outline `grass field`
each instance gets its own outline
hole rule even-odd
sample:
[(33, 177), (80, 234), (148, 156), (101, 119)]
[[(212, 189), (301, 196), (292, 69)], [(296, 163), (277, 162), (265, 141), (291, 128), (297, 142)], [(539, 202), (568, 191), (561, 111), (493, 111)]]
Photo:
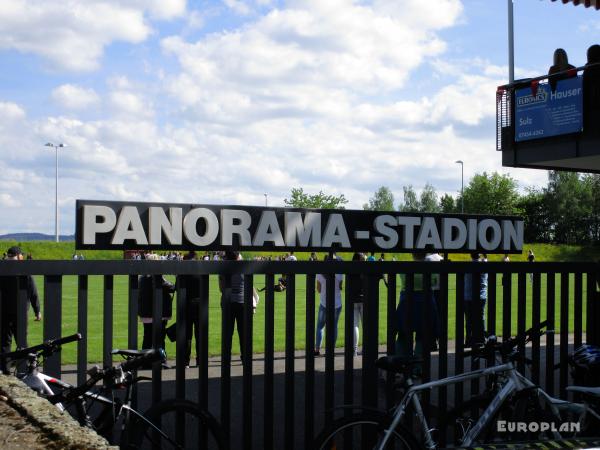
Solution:
[[(101, 276), (91, 276), (89, 280), (88, 351), (90, 361), (102, 361), (102, 314), (103, 282)], [(596, 261), (600, 259), (600, 248), (592, 247), (540, 244), (526, 244), (524, 250), (533, 249), (537, 261)], [(114, 281), (113, 346), (123, 348), (127, 346), (127, 307), (128, 277), (115, 275)], [(0, 245), (6, 249), (13, 245), (19, 245), (25, 253), (31, 253), (35, 259), (47, 260), (68, 259), (76, 252), (73, 242), (26, 242), (2, 241)], [(73, 276), (64, 276), (63, 282), (62, 335), (77, 332), (77, 278)], [(220, 297), (216, 275), (210, 277), (209, 350), (212, 355), (221, 353), (221, 320)], [(295, 344), (298, 349), (304, 348), (306, 336), (306, 277), (301, 275), (296, 278), (295, 331)], [(285, 293), (275, 293), (275, 350), (284, 350), (285, 334)], [(253, 350), (261, 353), (264, 349), (264, 295), (254, 317)], [(451, 275), (449, 280), (448, 330), (450, 340), (455, 337), (455, 305), (456, 300), (455, 277)], [(380, 288), (379, 314), (380, 318), (379, 337), (381, 344), (386, 340), (387, 291), (382, 282)], [(89, 259), (122, 259), (122, 253), (114, 251), (76, 251)], [(33, 321), (30, 313), (28, 342), (32, 345), (42, 340), (42, 323)], [(497, 330), (501, 330), (502, 316), (502, 295), (501, 276), (497, 280)], [(512, 331), (516, 331), (517, 311), (517, 278), (513, 275), (512, 312)], [(63, 363), (75, 362), (75, 345), (67, 345), (63, 350)], [(542, 304), (541, 318), (546, 318), (546, 279), (542, 276), (541, 292)], [(558, 328), (559, 321), (560, 277), (556, 278), (556, 323)], [(531, 323), (531, 283), (527, 282), (527, 323)], [(342, 345), (344, 338), (344, 320), (345, 308), (343, 308), (339, 326), (338, 345)], [(410, 254), (387, 254), (385, 259), (410, 260)], [(470, 260), (467, 254), (452, 254), (451, 259), (456, 262)], [(527, 251), (522, 254), (511, 256), (511, 262), (526, 261)], [(254, 280), (255, 287), (264, 286), (264, 275), (257, 275)], [(43, 297), (43, 278), (36, 277), (41, 300)], [(570, 302), (569, 321), (571, 330), (573, 325), (573, 302)], [(168, 343), (167, 348), (169, 355), (174, 356), (174, 344)], [(502, 255), (489, 255), (489, 261), (499, 261)], [(308, 253), (295, 253), (299, 259), (308, 259)], [(573, 278), (570, 282), (570, 298), (573, 298)], [(343, 260), (351, 260), (351, 254), (342, 254)], [(237, 337), (234, 337), (234, 352), (238, 351)], [(244, 254), (245, 259), (251, 259), (253, 254)], [(586, 294), (585, 278), (583, 288), (583, 299)], [(403, 283), (398, 280), (398, 294)], [(318, 297), (315, 302), (318, 309)], [(139, 329), (141, 343), (141, 325)]]
[[(102, 277), (94, 276), (89, 278), (88, 353), (90, 361), (102, 361), (102, 306), (103, 290)], [(114, 276), (114, 306), (113, 319), (114, 323), (113, 348), (127, 348), (127, 304), (128, 278), (124, 276)], [(209, 351), (211, 355), (219, 354), (221, 349), (221, 312), (217, 276), (210, 277), (209, 322)], [(77, 333), (77, 277), (66, 275), (63, 279), (63, 308), (62, 335)], [(306, 276), (299, 275), (296, 279), (295, 338), (295, 347), (302, 350), (305, 346), (306, 334)], [(285, 293), (275, 293), (275, 351), (283, 351), (285, 342)], [(264, 330), (265, 310), (264, 295), (254, 317), (253, 350), (259, 353), (264, 351)], [(449, 279), (448, 331), (450, 340), (454, 339), (456, 319), (455, 314), (456, 297), (455, 276), (451, 275)], [(380, 282), (379, 312), (380, 316), (379, 337), (380, 343), (385, 343), (387, 318), (387, 288)], [(501, 277), (497, 276), (496, 329), (498, 334), (502, 328), (502, 294)], [(35, 322), (31, 319), (29, 323), (29, 344), (42, 341), (42, 322)], [(517, 275), (513, 276), (512, 326), (513, 334), (517, 328)], [(75, 344), (63, 347), (63, 363), (75, 363)], [(541, 294), (541, 318), (546, 319), (546, 278), (542, 275)], [(556, 279), (556, 330), (559, 330), (560, 277)], [(340, 318), (337, 346), (344, 345), (344, 319), (345, 307)], [(527, 281), (527, 323), (531, 324), (531, 284)], [(569, 307), (569, 330), (573, 328), (574, 308), (572, 300)], [(257, 275), (254, 282), (257, 287), (264, 286), (264, 276)], [(174, 343), (167, 343), (167, 353), (173, 357), (175, 353)], [(43, 283), (41, 277), (37, 280), (41, 298), (43, 298)], [(573, 278), (570, 279), (570, 299), (574, 295)], [(238, 353), (238, 338), (234, 336), (234, 353)], [(141, 342), (142, 327), (139, 325), (139, 342)], [(583, 289), (583, 299), (586, 295), (584, 278)], [(398, 285), (398, 293), (401, 287), (401, 280), (399, 276)], [(315, 302), (318, 309), (318, 297)], [(585, 315), (583, 322), (585, 327)]]

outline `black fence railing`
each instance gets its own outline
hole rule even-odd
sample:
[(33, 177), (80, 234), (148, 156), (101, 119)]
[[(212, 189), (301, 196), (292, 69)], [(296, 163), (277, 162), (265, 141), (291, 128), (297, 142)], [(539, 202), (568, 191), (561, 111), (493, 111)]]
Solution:
[[(439, 279), (438, 303), (426, 302), (414, 320), (422, 320), (420, 339), (424, 349), (423, 380), (441, 378), (478, 366), (479, 362), (461, 357), (465, 349), (465, 278), (484, 272), (488, 278), (486, 317), (487, 333), (507, 338), (545, 320), (555, 333), (534, 339), (527, 351), (533, 361), (529, 376), (551, 394), (565, 395), (570, 375), (566, 362), (570, 350), (584, 342), (600, 344), (598, 278), (600, 265), (594, 263), (340, 262), (306, 262), (94, 261), (0, 261), (1, 276), (43, 275), (43, 339), (59, 337), (66, 319), (63, 315), (63, 278), (77, 276), (77, 309), (76, 326), (83, 336), (77, 347), (77, 382), (85, 380), (89, 357), (90, 321), (102, 322), (102, 364), (109, 365), (116, 334), (127, 333), (127, 346), (138, 349), (138, 275), (154, 275), (153, 317), (153, 341), (159, 343), (162, 302), (160, 275), (194, 275), (195, 291), (202, 293), (194, 302), (200, 317), (198, 344), (198, 371), (191, 374), (185, 367), (186, 332), (184, 320), (177, 321), (175, 369), (152, 368), (152, 386), (135, 400), (141, 404), (154, 402), (167, 395), (195, 399), (217, 417), (231, 437), (231, 448), (310, 448), (315, 434), (337, 414), (334, 408), (346, 403), (388, 409), (394, 402), (392, 377), (382, 382), (374, 363), (381, 353), (395, 353), (400, 293), (407, 303), (403, 313), (412, 319), (419, 295), (430, 299)], [(343, 294), (344, 321), (338, 326), (344, 330), (344, 339), (335, 350), (333, 333), (326, 333), (324, 358), (314, 357), (316, 309), (319, 302), (315, 284), (316, 274), (324, 274), (327, 286), (334, 286), (335, 274), (360, 275), (365, 290), (361, 355), (354, 356), (352, 300), (349, 288)], [(245, 322), (241, 366), (226, 342), (230, 324), (224, 319), (217, 333), (221, 340), (220, 356), (209, 356), (209, 339), (216, 339), (209, 316), (222, 313), (215, 297), (216, 274), (225, 277), (242, 273), (245, 282), (243, 311)], [(476, 384), (432, 393), (431, 402), (443, 410), (480, 389)], [(26, 346), (28, 304), (24, 284), (20, 284), (18, 299), (18, 329), (16, 339), (19, 346)], [(253, 323), (252, 287), (263, 282), (266, 289), (259, 308), (264, 308), (264, 322)], [(178, 318), (186, 316), (189, 284), (178, 283), (175, 308)], [(326, 289), (326, 330), (333, 329), (335, 321), (334, 290)], [(64, 372), (60, 353), (45, 360), (44, 372), (59, 377)], [(125, 304), (128, 312), (126, 329), (115, 329), (115, 306)], [(275, 296), (274, 283), (276, 273), (288, 276), (286, 293)], [(102, 295), (90, 291), (89, 277), (103, 276)], [(115, 295), (115, 279), (127, 278), (127, 295)], [(283, 348), (276, 352), (276, 344), (283, 333)], [(260, 341), (262, 354), (254, 352), (256, 341)], [(436, 307), (439, 326), (433, 327)], [(305, 332), (304, 343), (295, 336)], [(519, 362), (519, 370), (525, 370), (524, 362)], [(91, 303), (102, 301), (101, 309)], [(282, 312), (284, 320), (276, 320)]]

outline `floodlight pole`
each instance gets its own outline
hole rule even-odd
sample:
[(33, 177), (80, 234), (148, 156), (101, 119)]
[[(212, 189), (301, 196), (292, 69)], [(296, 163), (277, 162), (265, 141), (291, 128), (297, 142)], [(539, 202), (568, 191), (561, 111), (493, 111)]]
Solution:
[(268, 194), (266, 193), (264, 193), (265, 201), (265, 207), (269, 206), (268, 205)]
[(462, 160), (458, 160), (454, 162), (461, 165), (461, 211), (464, 215), (464, 164)]
[(508, 47), (509, 59), (508, 63), (509, 69), (509, 83), (513, 84), (514, 80), (514, 31), (513, 8), (513, 0), (507, 0), (508, 10)]
[(62, 143), (58, 144), (46, 143), (45, 146), (55, 148), (55, 240), (58, 244), (59, 240), (59, 222), (58, 201), (58, 148), (62, 148), (66, 146)]

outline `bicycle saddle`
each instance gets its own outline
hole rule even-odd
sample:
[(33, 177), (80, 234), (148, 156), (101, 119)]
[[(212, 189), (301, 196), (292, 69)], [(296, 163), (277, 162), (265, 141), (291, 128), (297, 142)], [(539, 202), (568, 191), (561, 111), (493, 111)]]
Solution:
[(150, 351), (153, 351), (153, 349), (134, 350), (135, 349), (113, 349), (111, 352), (112, 355), (121, 355), (125, 357), (135, 357), (144, 355)]
[(387, 356), (386, 356), (385, 356), (378, 359), (375, 364), (380, 369), (395, 373), (404, 373), (408, 370), (415, 366), (420, 365), (423, 361), (423, 359), (418, 357)]
[(590, 395), (596, 397), (600, 397), (600, 387), (596, 387), (576, 386), (570, 386), (566, 388), (568, 391), (581, 393), (583, 394)]

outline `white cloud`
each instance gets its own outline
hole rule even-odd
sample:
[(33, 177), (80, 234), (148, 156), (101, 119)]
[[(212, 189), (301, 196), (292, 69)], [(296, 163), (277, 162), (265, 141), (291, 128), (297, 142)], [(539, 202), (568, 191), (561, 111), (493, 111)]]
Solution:
[(0, 122), (19, 120), (24, 119), (26, 114), (24, 110), (18, 105), (14, 103), (10, 102), (4, 102), (0, 101)]
[(64, 107), (69, 109), (78, 110), (88, 108), (99, 103), (99, 97), (93, 89), (88, 89), (78, 86), (70, 84), (65, 84), (60, 86), (52, 91), (52, 98), (58, 103)]
[(121, 114), (125, 114), (140, 117), (148, 117), (153, 115), (152, 107), (139, 95), (135, 93), (126, 91), (114, 91), (109, 96), (111, 105), (112, 105), (116, 113)]
[(72, 71), (89, 71), (97, 68), (105, 47), (114, 42), (141, 43), (151, 34), (151, 28), (145, 17), (146, 13), (159, 19), (168, 19), (182, 15), (185, 10), (185, 0), (163, 0), (123, 2), (116, 0), (88, 0), (78, 3), (71, 0), (4, 0), (0, 9), (0, 50), (5, 49), (40, 55), (51, 63), (51, 68)]
[[(49, 117), (32, 113), (19, 103), (0, 102), (0, 172), (14, 175), (0, 179), (0, 205), (4, 205), (5, 216), (19, 217), (17, 226), (0, 219), (0, 231), (53, 231), (54, 154), (42, 145), (47, 141), (67, 143), (68, 147), (59, 151), (61, 230), (72, 230), (75, 198), (193, 203), (264, 204), (264, 193), (269, 193), (269, 205), (280, 206), (292, 187), (300, 186), (309, 192), (345, 193), (352, 208), (360, 208), (380, 185), (389, 185), (399, 201), (403, 185), (412, 184), (418, 192), (429, 181), (440, 192), (456, 193), (460, 186), (460, 170), (453, 161), (465, 160), (465, 180), (477, 172), (498, 170), (518, 174), (517, 179), (545, 183), (545, 172), (501, 169), (494, 141), (495, 90), (506, 70), (481, 59), (448, 60), (441, 30), (461, 21), (461, 4), (458, 0), (437, 1), (435, 9), (423, 9), (423, 1), (292, 0), (259, 16), (260, 8), (281, 3), (258, 0), (243, 3), (251, 10), (239, 27), (209, 34), (189, 33), (188, 43), (186, 27), (196, 20), (199, 28), (215, 11), (190, 11), (179, 23), (185, 30), (160, 42), (168, 59), (150, 62), (158, 68), (156, 78), (123, 64), (106, 71), (105, 85), (95, 85), (82, 77), (56, 82), (52, 97), (75, 112)], [(95, 65), (105, 46), (117, 40), (140, 43), (151, 32), (145, 17), (170, 18), (178, 16), (184, 2), (135, 1), (126, 3), (139, 34), (120, 35), (106, 24), (101, 38), (83, 36), (82, 45), (98, 44), (96, 55), (85, 60), (78, 54), (81, 68)], [(103, 109), (92, 119), (74, 109), (102, 101)], [(50, 39), (46, 28), (42, 36), (27, 38), (59, 49), (62, 41)], [(105, 8), (120, 6), (116, 1), (103, 3)], [(0, 27), (5, 26), (4, 13), (0, 11)], [(50, 9), (35, 3), (48, 16)], [(73, 50), (69, 40), (63, 52)], [(98, 8), (99, 1), (85, 3)], [(67, 3), (58, 1), (59, 11)], [(114, 19), (123, 26), (122, 16)]]
[(236, 13), (242, 15), (246, 15), (250, 13), (251, 9), (249, 5), (245, 2), (242, 0), (222, 0), (225, 5)]

